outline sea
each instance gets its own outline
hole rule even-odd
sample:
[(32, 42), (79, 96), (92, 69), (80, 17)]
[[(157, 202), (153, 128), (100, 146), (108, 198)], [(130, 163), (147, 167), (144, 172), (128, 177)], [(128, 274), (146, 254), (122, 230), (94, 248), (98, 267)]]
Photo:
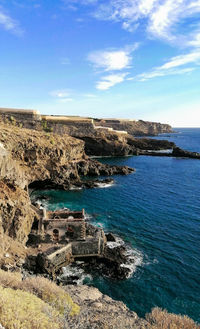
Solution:
[[(75, 210), (85, 208), (88, 218), (93, 224), (103, 228), (107, 232), (113, 232), (117, 237), (116, 245), (124, 244), (127, 248), (130, 259), (130, 276), (123, 280), (115, 280), (103, 277), (97, 274), (89, 275), (78, 269), (80, 278), (78, 283), (83, 283), (97, 287), (101, 292), (108, 295), (114, 299), (123, 301), (130, 309), (135, 311), (139, 316), (144, 317), (153, 307), (157, 306), (170, 312), (187, 315), (196, 321), (200, 323), (200, 160), (183, 158), (142, 156), (130, 156), (132, 157), (104, 158), (97, 159), (104, 163), (119, 165), (127, 165), (136, 168), (135, 173), (125, 176), (114, 176), (115, 183), (97, 188), (66, 191), (44, 191), (38, 193), (48, 196), (45, 206), (52, 210), (65, 207)], [(200, 152), (200, 128), (176, 128), (175, 133), (165, 134), (154, 138), (165, 139), (175, 142), (177, 146), (187, 150)], [(66, 276), (76, 272), (76, 268), (64, 268)]]

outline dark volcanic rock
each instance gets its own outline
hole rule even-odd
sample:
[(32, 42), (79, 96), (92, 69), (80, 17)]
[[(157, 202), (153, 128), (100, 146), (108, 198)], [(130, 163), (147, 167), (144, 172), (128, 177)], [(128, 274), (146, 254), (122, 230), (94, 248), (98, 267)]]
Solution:
[(163, 133), (169, 133), (173, 132), (171, 126), (167, 124), (163, 124), (156, 122), (152, 122), (140, 120), (117, 119), (113, 118), (114, 119), (94, 119), (95, 125), (100, 126), (109, 127), (114, 129), (117, 130), (127, 131), (129, 135), (138, 136), (154, 136)]
[(127, 278), (130, 273), (130, 269), (122, 265), (127, 263), (128, 258), (125, 254), (126, 250), (126, 248), (122, 246), (114, 247), (116, 248), (111, 248), (108, 246), (106, 246), (103, 257), (90, 257), (82, 259), (85, 262), (79, 266), (85, 270), (85, 271), (89, 273), (96, 274), (112, 278), (113, 279), (123, 279)]
[(127, 134), (119, 133), (112, 131), (104, 132), (106, 131), (97, 131), (99, 132), (94, 132), (88, 136), (77, 137), (81, 139), (85, 142), (85, 151), (87, 155), (92, 156), (119, 156), (138, 155), (140, 152), (140, 150), (158, 150), (171, 149), (176, 146), (174, 143), (166, 140), (159, 140), (148, 138), (135, 138), (132, 136)]
[(173, 149), (172, 156), (179, 157), (184, 157), (191, 158), (200, 159), (200, 153), (187, 151), (177, 147), (174, 147)]
[(116, 242), (116, 238), (115, 237), (112, 233), (107, 233), (106, 236), (107, 241), (110, 242)]
[(133, 146), (139, 150), (162, 150), (171, 149), (176, 146), (175, 145), (173, 142), (170, 142), (166, 140), (160, 140), (149, 138), (134, 138), (130, 137), (132, 138), (127, 138), (127, 143), (132, 146)]

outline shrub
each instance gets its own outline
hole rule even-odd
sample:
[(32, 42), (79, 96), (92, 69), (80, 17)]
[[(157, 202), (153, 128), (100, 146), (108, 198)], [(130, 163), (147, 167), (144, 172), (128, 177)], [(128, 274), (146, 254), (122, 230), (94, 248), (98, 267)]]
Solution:
[(50, 306), (43, 301), (29, 293), (19, 290), (14, 290), (10, 288), (6, 288), (0, 287), (0, 323), (7, 329), (60, 329), (59, 318), (59, 313)]
[(21, 289), (22, 283), (21, 274), (16, 272), (12, 273), (10, 272), (6, 272), (0, 269), (0, 286), (2, 286), (4, 288), (10, 288), (17, 289)]
[(148, 329), (200, 329), (200, 326), (196, 324), (193, 320), (188, 317), (184, 315), (178, 315), (170, 313), (169, 313), (165, 310), (159, 309), (161, 308), (155, 307), (157, 308), (152, 309), (151, 313), (147, 314), (146, 315), (146, 320), (148, 321), (149, 325)]
[(27, 279), (23, 281), (23, 289), (30, 292), (34, 294), (50, 305), (57, 309), (62, 315), (68, 311), (70, 315), (74, 315), (79, 313), (79, 306), (75, 304), (65, 290), (58, 286), (53, 282), (49, 281), (49, 280), (42, 277), (36, 277), (32, 278), (27, 278)]

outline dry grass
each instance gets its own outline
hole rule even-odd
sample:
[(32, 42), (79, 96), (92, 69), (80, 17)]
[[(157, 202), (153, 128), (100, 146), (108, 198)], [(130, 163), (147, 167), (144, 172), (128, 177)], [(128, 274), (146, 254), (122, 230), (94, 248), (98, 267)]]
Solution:
[[(31, 294), (24, 291), (7, 288), (0, 287), (0, 323), (7, 329), (60, 329), (59, 317), (59, 313), (50, 306), (43, 301), (37, 297)], [(51, 316), (48, 315), (51, 314)]]
[(74, 315), (79, 313), (79, 309), (78, 305), (74, 303), (69, 295), (65, 290), (58, 286), (53, 282), (45, 278), (41, 277), (34, 277), (28, 278), (22, 281), (20, 274), (15, 272), (13, 273), (0, 270), (0, 285), (4, 288), (20, 289), (35, 295), (59, 311), (60, 314), (65, 314), (66, 310), (70, 310), (70, 315)]
[(184, 315), (179, 315), (173, 314), (161, 309), (156, 307), (157, 308), (152, 309), (152, 312), (146, 315), (146, 320), (148, 321), (149, 325), (148, 329), (200, 329), (200, 326), (196, 324), (193, 320), (188, 317)]
[[(74, 329), (76, 328), (75, 323), (77, 321), (75, 315), (79, 315), (80, 307), (74, 303), (66, 291), (49, 280), (42, 277), (38, 277), (28, 278), (22, 281), (21, 274), (17, 273), (7, 272), (0, 270), (0, 323), (7, 329), (58, 329), (71, 328), (71, 324), (74, 324)], [(29, 320), (36, 318), (38, 320)]]
[(26, 291), (28, 291), (37, 296), (49, 304), (53, 306), (62, 314), (64, 314), (66, 310), (70, 310), (70, 315), (74, 315), (79, 313), (79, 306), (74, 303), (69, 295), (62, 288), (58, 286), (53, 282), (49, 281), (49, 280), (42, 277), (36, 277), (32, 278), (28, 278), (25, 280), (23, 282), (22, 288)]
[(0, 286), (4, 288), (21, 289), (22, 285), (22, 281), (21, 274), (16, 272), (6, 272), (0, 269)]

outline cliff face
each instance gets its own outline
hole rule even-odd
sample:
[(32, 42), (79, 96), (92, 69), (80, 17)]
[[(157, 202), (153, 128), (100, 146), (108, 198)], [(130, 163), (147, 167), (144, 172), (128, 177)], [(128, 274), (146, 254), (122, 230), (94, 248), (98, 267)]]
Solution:
[(0, 144), (0, 234), (4, 233), (17, 240), (22, 243), (25, 243), (27, 239), (27, 235), (29, 234), (34, 216), (34, 212), (30, 208), (30, 200), (28, 194), (24, 189), (27, 183), (23, 172), (20, 167), (19, 163), (13, 159), (10, 153), (4, 148), (3, 144)]
[(126, 174), (132, 171), (130, 168), (105, 165), (93, 160), (89, 159), (85, 154), (83, 141), (66, 135), (61, 136), (56, 134), (20, 128), (13, 125), (6, 125), (0, 122), (0, 233), (3, 233), (23, 244), (25, 244), (35, 216), (37, 215), (31, 206), (31, 204), (28, 192), (28, 187), (44, 187), (68, 189), (72, 185), (92, 187), (88, 181), (82, 183), (81, 176), (87, 175), (91, 176), (121, 174)]
[[(148, 144), (148, 149), (152, 149), (151, 144), (151, 140), (142, 144), (142, 143), (133, 140), (133, 136), (142, 135), (155, 135), (173, 131), (169, 125), (152, 122), (115, 119), (96, 119), (76, 117), (47, 116), (41, 115), (36, 111), (32, 111), (5, 109), (0, 109), (0, 116), (4, 122), (10, 123), (14, 126), (18, 126), (38, 131), (45, 136), (44, 134), (49, 134), (49, 140), (46, 139), (46, 142), (51, 142), (52, 146), (57, 146), (51, 133), (62, 135), (61, 136), (68, 134), (85, 142), (85, 150), (87, 155), (104, 156), (120, 156), (138, 154), (138, 149), (146, 150)], [(34, 156), (35, 150), (29, 148), (24, 158), (27, 159)], [(161, 143), (154, 143), (155, 150), (161, 149)], [(172, 147), (166, 147), (166, 145), (162, 144), (164, 149)], [(36, 137), (35, 133), (32, 134)]]
[(81, 139), (85, 142), (85, 151), (87, 155), (96, 156), (120, 156), (135, 155), (139, 155), (142, 150), (156, 150), (171, 149), (176, 145), (172, 142), (169, 142), (165, 140), (159, 140), (143, 138), (141, 139), (135, 138), (128, 134), (122, 134), (112, 131), (108, 132), (100, 129), (97, 131), (95, 133), (77, 137)]
[(110, 127), (116, 130), (118, 130), (127, 131), (129, 135), (138, 136), (154, 136), (163, 133), (168, 133), (172, 132), (172, 128), (171, 126), (167, 124), (163, 124), (155, 122), (152, 122), (140, 120), (130, 120), (110, 119), (95, 119), (94, 122), (96, 126), (101, 126)]
[[(36, 180), (46, 180), (50, 179), (58, 183), (61, 181), (65, 182), (78, 178), (78, 173), (76, 167), (76, 163), (85, 157), (84, 150), (84, 143), (66, 135), (62, 137), (58, 135), (41, 132), (4, 125), (0, 125), (0, 142), (4, 147), (6, 149), (7, 155), (11, 159), (20, 170), (18, 173), (22, 172), (27, 185)], [(8, 168), (5, 168), (4, 177), (8, 171)], [(15, 177), (15, 182), (22, 179)]]

